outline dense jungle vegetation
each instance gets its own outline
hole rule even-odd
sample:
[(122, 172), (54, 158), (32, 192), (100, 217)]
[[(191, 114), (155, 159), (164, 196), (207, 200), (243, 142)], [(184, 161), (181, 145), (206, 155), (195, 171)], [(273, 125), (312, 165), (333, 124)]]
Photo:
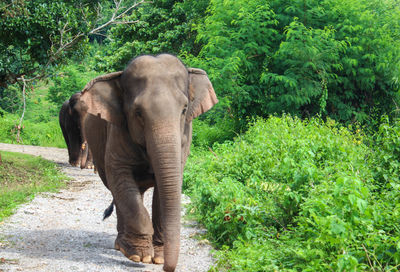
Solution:
[[(197, 0), (121, 1), (121, 6), (133, 8), (116, 12), (116, 1), (102, 0), (57, 0), (7, 1), (0, 2), (0, 141), (49, 146), (65, 147), (58, 124), (57, 115), (62, 103), (95, 76), (123, 69), (130, 59), (138, 55), (168, 52), (176, 55), (188, 66), (201, 68), (207, 71), (220, 101), (212, 110), (194, 121), (192, 153), (184, 173), (184, 190), (192, 199), (191, 213), (208, 229), (207, 237), (218, 250), (218, 261), (212, 271), (398, 271), (400, 267), (400, 124), (399, 119), (400, 89), (400, 2), (396, 0), (235, 0)], [(112, 22), (111, 18), (122, 19), (119, 23)], [(20, 124), (20, 117), (24, 111), (24, 120)]]

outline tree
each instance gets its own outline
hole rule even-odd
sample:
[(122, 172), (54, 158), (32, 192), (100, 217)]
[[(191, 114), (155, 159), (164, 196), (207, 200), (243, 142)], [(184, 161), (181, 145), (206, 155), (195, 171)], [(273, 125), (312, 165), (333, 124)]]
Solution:
[[(322, 90), (314, 98), (301, 105), (297, 106), (292, 104), (290, 108), (300, 109), (300, 113), (314, 114), (319, 112), (318, 104), (325, 105), (326, 110), (325, 114), (337, 120), (348, 122), (353, 121), (367, 122), (377, 115), (386, 114), (393, 115), (399, 102), (400, 76), (400, 7), (395, 0), (382, 1), (376, 0), (369, 1), (365, 0), (337, 1), (297, 0), (293, 1), (273, 1), (272, 5), (277, 13), (280, 26), (284, 28), (292, 23), (293, 18), (298, 17), (298, 23), (310, 32), (316, 32), (329, 29), (331, 34), (327, 37), (320, 36), (320, 42), (305, 43), (313, 50), (320, 48), (320, 54), (314, 54), (314, 58), (308, 58), (314, 64), (295, 73), (289, 74), (288, 69), (294, 64), (299, 67), (299, 62), (308, 63), (307, 59), (301, 60), (307, 53), (307, 49), (292, 55), (294, 49), (303, 47), (296, 40), (288, 38), (294, 33), (285, 32), (286, 36), (269, 67), (272, 72), (269, 76), (269, 70), (265, 73), (267, 77), (275, 74), (291, 79), (295, 79), (307, 70), (311, 72), (317, 67), (323, 67), (322, 71), (326, 71), (324, 78), (317, 89)], [(282, 84), (278, 84), (281, 88), (283, 96), (273, 101), (280, 103), (287, 97), (300, 98), (304, 95), (301, 88), (288, 89), (284, 90)], [(309, 79), (314, 77), (305, 75), (302, 79)], [(268, 84), (268, 88), (275, 85)]]
[(137, 24), (127, 25), (117, 25), (111, 28), (108, 33), (109, 39), (105, 41), (106, 49), (97, 53), (95, 69), (100, 70), (110, 70), (114, 71), (123, 69), (131, 58), (143, 54), (157, 54), (166, 52), (178, 55), (184, 52), (188, 52), (192, 54), (197, 55), (201, 47), (196, 41), (196, 30), (191, 27), (195, 22), (202, 21), (209, 2), (209, 0), (163, 0), (159, 1), (153, 1), (142, 5), (126, 19), (139, 22)]
[(136, 7), (145, 1), (121, 0), (110, 1), (104, 0), (86, 0), (82, 1), (74, 0), (59, 0), (55, 1), (45, 0), (26, 1), (22, 0), (8, 0), (0, 4), (0, 87), (5, 87), (18, 81), (22, 81), (21, 75), (25, 76), (26, 81), (43, 77), (49, 69), (63, 63), (70, 57), (84, 54), (89, 35), (103, 35), (108, 26), (115, 24), (131, 24), (137, 21), (124, 20)]
[(27, 84), (44, 77), (53, 69), (62, 64), (68, 59), (74, 56), (84, 56), (87, 47), (88, 37), (92, 35), (103, 35), (110, 25), (119, 24), (133, 24), (138, 22), (125, 19), (137, 7), (146, 0), (116, 0), (112, 1), (106, 0), (59, 0), (55, 1), (45, 0), (26, 1), (22, 0), (8, 0), (0, 3), (0, 97), (4, 96), (8, 85), (16, 83), (20, 86), (23, 97), (23, 110), (19, 125), (17, 127), (19, 133), (25, 110), (25, 96)]
[(232, 111), (239, 125), (244, 127), (247, 116), (267, 116), (271, 114), (286, 112), (303, 117), (307, 117), (317, 114), (345, 122), (369, 122), (374, 115), (384, 113), (393, 114), (399, 104), (400, 76), (400, 7), (396, 0), (355, 0), (325, 1), (309, 0), (249, 1), (211, 0), (205, 22), (196, 26), (199, 42), (204, 45), (197, 56), (188, 57), (194, 65), (207, 69), (218, 95), (228, 97)]

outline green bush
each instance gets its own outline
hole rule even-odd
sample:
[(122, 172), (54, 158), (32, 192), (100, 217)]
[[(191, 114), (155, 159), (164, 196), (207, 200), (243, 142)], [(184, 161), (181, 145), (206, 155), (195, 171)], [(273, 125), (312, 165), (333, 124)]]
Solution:
[(49, 88), (47, 99), (52, 102), (56, 105), (60, 107), (66, 100), (70, 98), (72, 94), (81, 91), (88, 82), (100, 74), (100, 73), (87, 70), (88, 67), (82, 65), (78, 65), (70, 64), (72, 65), (65, 66), (62, 70), (57, 76), (53, 78), (54, 85)]
[(384, 198), (377, 188), (379, 184), (374, 178), (373, 166), (376, 162), (372, 150), (362, 143), (364, 139), (359, 130), (354, 133), (331, 120), (324, 122), (316, 117), (307, 121), (285, 116), (281, 118), (271, 117), (266, 120), (260, 119), (252, 123), (248, 131), (233, 142), (213, 145), (213, 152), (195, 149), (188, 163), (184, 176), (184, 188), (192, 197), (192, 211), (207, 228), (209, 236), (217, 247), (222, 249), (216, 269), (224, 271), (349, 271), (390, 268), (400, 264), (399, 231), (399, 198)]
[(20, 89), (19, 89), (17, 84), (13, 84), (15, 85), (10, 85), (6, 88), (1, 88), (0, 86), (0, 109), (1, 109), (8, 112), (14, 113), (16, 112), (22, 107), (21, 98), (22, 95)]
[(227, 140), (232, 140), (235, 134), (234, 123), (233, 119), (225, 117), (213, 124), (211, 124), (206, 120), (195, 119), (193, 122), (193, 135), (192, 142), (193, 146), (198, 147), (212, 147), (214, 143), (221, 143)]
[[(22, 140), (21, 144), (43, 146), (50, 146), (64, 148), (66, 146), (59, 123), (58, 118), (53, 117), (47, 122), (38, 122), (27, 120), (23, 121), (23, 125), (22, 127), (20, 136)], [(0, 120), (0, 142), (7, 143), (17, 143), (16, 135), (17, 131), (16, 127), (19, 122), (19, 116), (5, 113), (3, 117)]]
[(393, 190), (391, 183), (400, 184), (400, 120), (395, 120), (391, 125), (387, 116), (383, 116), (377, 132), (371, 138), (371, 143), (370, 144), (374, 150), (375, 159), (374, 172), (375, 178), (382, 190)]

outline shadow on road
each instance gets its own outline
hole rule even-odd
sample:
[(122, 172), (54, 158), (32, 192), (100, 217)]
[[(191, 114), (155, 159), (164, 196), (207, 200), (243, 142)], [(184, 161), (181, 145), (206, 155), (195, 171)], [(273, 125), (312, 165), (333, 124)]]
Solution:
[(146, 266), (142, 264), (132, 262), (128, 260), (118, 251), (113, 248), (115, 236), (105, 233), (100, 233), (87, 231), (64, 229), (54, 229), (56, 230), (39, 231), (21, 230), (17, 236), (8, 237), (8, 242), (12, 244), (12, 247), (6, 247), (1, 250), (2, 253), (16, 253), (21, 256), (25, 256), (29, 258), (38, 258), (50, 260), (67, 260), (75, 262), (93, 263), (93, 264), (112, 267), (117, 265), (129, 268), (138, 268), (142, 269)]

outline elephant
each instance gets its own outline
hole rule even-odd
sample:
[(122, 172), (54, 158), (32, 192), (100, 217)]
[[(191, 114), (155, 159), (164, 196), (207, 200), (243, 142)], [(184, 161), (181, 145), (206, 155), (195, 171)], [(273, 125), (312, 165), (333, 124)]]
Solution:
[(79, 100), (81, 93), (79, 92), (72, 95), (69, 100), (65, 101), (62, 106), (59, 113), (59, 121), (63, 136), (68, 148), (69, 162), (72, 166), (76, 166), (80, 165), (81, 168), (94, 168), (94, 166), (91, 153), (89, 149), (85, 140), (82, 136), (81, 129), (81, 124), (82, 112), (80, 106)]
[[(188, 68), (175, 56), (168, 54), (142, 55), (131, 60), (124, 70), (98, 77), (89, 82), (82, 91), (80, 101), (83, 111), (87, 113), (83, 123), (83, 130), (93, 155), (98, 172), (104, 184), (111, 192), (117, 215), (117, 236), (115, 242), (115, 249), (119, 250), (129, 259), (135, 262), (162, 264), (165, 271), (174, 271), (177, 266), (180, 244), (181, 191), (184, 166), (188, 157), (192, 135), (192, 120), (213, 107), (218, 101), (212, 85), (205, 71), (194, 68)], [(143, 204), (143, 194), (149, 187), (154, 187), (152, 206), (152, 220)]]

